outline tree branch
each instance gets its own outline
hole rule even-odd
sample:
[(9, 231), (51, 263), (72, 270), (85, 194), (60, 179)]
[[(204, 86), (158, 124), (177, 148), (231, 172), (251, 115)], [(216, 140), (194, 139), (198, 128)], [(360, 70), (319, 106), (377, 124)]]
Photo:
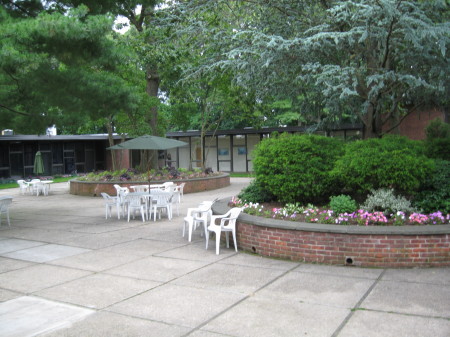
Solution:
[(23, 112), (19, 111), (16, 110), (8, 107), (2, 104), (0, 104), (0, 108), (2, 108), (15, 113), (25, 116), (30, 116), (30, 114), (28, 113)]

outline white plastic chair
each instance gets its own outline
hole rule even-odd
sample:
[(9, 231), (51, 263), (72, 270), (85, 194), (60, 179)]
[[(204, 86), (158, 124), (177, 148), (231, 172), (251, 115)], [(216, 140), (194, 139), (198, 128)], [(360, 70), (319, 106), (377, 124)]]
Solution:
[(115, 207), (117, 204), (117, 197), (110, 196), (110, 195), (104, 192), (101, 193), (101, 194), (105, 201), (105, 219), (107, 219), (109, 214), (110, 219), (112, 216), (112, 207)]
[[(242, 209), (237, 207), (230, 209), (225, 215), (212, 216), (210, 224), (207, 228), (206, 237), (206, 249), (208, 249), (209, 239), (209, 232), (214, 232), (216, 236), (216, 254), (219, 255), (220, 244), (220, 240), (221, 232), (225, 232), (226, 236), (226, 240), (227, 248), (229, 248), (229, 240), (228, 233), (232, 232), (235, 250), (237, 253), (236, 230), (236, 221)], [(220, 218), (220, 224), (217, 226), (215, 222)]]
[(151, 193), (152, 197), (151, 212), (153, 212), (154, 217), (154, 221), (156, 221), (156, 216), (157, 212), (159, 215), (159, 219), (161, 219), (161, 210), (164, 209), (167, 211), (167, 215), (169, 220), (173, 219), (172, 218), (172, 204), (173, 194), (169, 192), (156, 190)]
[(6, 217), (9, 228), (10, 227), (9, 208), (10, 204), (11, 205), (13, 198), (14, 197), (8, 196), (2, 196), (4, 197), (0, 197), (0, 226), (1, 224), (1, 218), (2, 214), (6, 214)]
[(130, 186), (130, 188), (136, 192), (147, 192), (149, 187), (148, 185), (133, 185), (135, 186)]
[(133, 219), (135, 219), (135, 212), (136, 210), (140, 210), (142, 218), (142, 221), (145, 222), (145, 215), (147, 212), (147, 208), (146, 203), (143, 203), (142, 200), (141, 196), (138, 196), (128, 195), (124, 198), (126, 198), (128, 210), (128, 223), (130, 220), (130, 214), (133, 213)]
[(183, 230), (183, 236), (184, 238), (187, 226), (188, 230), (188, 241), (191, 242), (193, 232), (199, 225), (203, 225), (205, 235), (206, 235), (207, 227), (208, 220), (211, 218), (212, 214), (211, 208), (214, 201), (204, 201), (196, 208), (188, 208), (187, 215), (184, 219)]
[(120, 186), (116, 184), (112, 185), (115, 187), (117, 195), (116, 203), (118, 219), (120, 219), (120, 217), (121, 213), (124, 218), (125, 216), (125, 210), (127, 206), (127, 202), (125, 198), (125, 197), (129, 192), (128, 188)]
[(48, 194), (48, 191), (47, 186), (40, 181), (33, 182), (32, 180), (32, 189), (34, 195), (35, 193), (37, 197), (38, 196), (41, 194), (46, 195)]
[(175, 190), (178, 196), (179, 201), (180, 203), (183, 198), (184, 194), (184, 187), (186, 183), (182, 183), (179, 185), (177, 185)]
[(19, 185), (20, 191), (22, 195), (24, 195), (30, 191), (30, 189), (29, 185), (25, 183), (25, 180), (17, 180), (17, 182)]

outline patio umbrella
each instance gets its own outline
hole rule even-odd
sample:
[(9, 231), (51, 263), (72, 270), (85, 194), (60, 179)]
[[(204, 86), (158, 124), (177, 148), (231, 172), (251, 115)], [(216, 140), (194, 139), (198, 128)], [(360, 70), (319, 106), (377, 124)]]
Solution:
[(187, 143), (173, 139), (165, 138), (156, 136), (144, 135), (115, 145), (107, 148), (113, 150), (127, 149), (144, 150), (165, 150), (184, 146), (189, 144)]
[(41, 153), (42, 152), (38, 151), (35, 156), (34, 164), (34, 168), (33, 171), (36, 175), (40, 175), (44, 173), (44, 165)]

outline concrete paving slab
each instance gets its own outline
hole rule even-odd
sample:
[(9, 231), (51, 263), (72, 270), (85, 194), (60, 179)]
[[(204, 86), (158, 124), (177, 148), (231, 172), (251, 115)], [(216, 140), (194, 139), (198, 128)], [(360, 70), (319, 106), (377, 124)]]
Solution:
[(16, 259), (34, 262), (46, 262), (54, 260), (61, 258), (75, 255), (83, 253), (90, 251), (91, 250), (80, 248), (67, 246), (54, 244), (49, 244), (26, 249), (5, 254), (3, 256)]
[(147, 239), (138, 239), (133, 241), (119, 244), (102, 249), (101, 251), (105, 252), (109, 252), (119, 254), (129, 254), (135, 255), (141, 257), (145, 257), (156, 254), (160, 253), (169, 252), (174, 249), (184, 246), (184, 243), (170, 243)]
[(221, 312), (227, 309), (242, 299), (243, 295), (235, 293), (226, 293), (210, 290), (179, 286), (167, 284), (154, 289), (108, 308), (107, 310), (114, 312), (171, 324), (179, 325), (193, 328), (211, 319)]
[(126, 263), (140, 259), (139, 255), (126, 254), (99, 250), (95, 250), (69, 257), (55, 260), (49, 262), (49, 264), (85, 270), (97, 272), (103, 271)]
[(7, 272), (0, 274), (0, 288), (21, 292), (25, 294), (30, 294), (34, 292), (82, 277), (90, 274), (91, 272), (62, 267), (39, 264), (17, 270)]
[(71, 240), (68, 240), (66, 244), (90, 249), (99, 249), (115, 245), (121, 243), (128, 242), (140, 238), (137, 234), (130, 233), (123, 230), (117, 231), (104, 233), (100, 233), (94, 236), (93, 235), (85, 234), (75, 237)]
[(376, 269), (360, 268), (352, 266), (334, 266), (330, 265), (308, 264), (302, 264), (292, 272), (322, 274), (329, 275), (333, 275), (343, 277), (351, 277), (372, 279), (374, 280), (378, 278), (383, 271), (383, 269)]
[(226, 257), (237, 254), (234, 251), (230, 250), (222, 252), (222, 254), (218, 255), (215, 254), (215, 251), (206, 251), (204, 242), (188, 242), (180, 247), (169, 250), (159, 253), (155, 254), (155, 256), (166, 257), (170, 258), (183, 259), (208, 262), (213, 262), (225, 259)]
[(4, 302), (21, 296), (23, 295), (20, 293), (7, 290), (3, 289), (0, 288), (0, 302)]
[(5, 239), (0, 242), (0, 254), (4, 255), (3, 254), (12, 252), (24, 249), (39, 246), (47, 244), (44, 242), (25, 240), (20, 239), (8, 238), (9, 239)]
[(141, 237), (143, 238), (162, 241), (166, 242), (185, 243), (187, 242), (186, 238), (184, 238), (183, 239), (181, 230), (177, 229), (167, 229), (163, 230), (159, 229), (154, 229), (146, 235)]
[(54, 330), (68, 325), (93, 313), (93, 311), (83, 308), (67, 305), (33, 297), (20, 297), (0, 304), (0, 336), (15, 336), (20, 337), (35, 336), (38, 334)]
[(160, 283), (117, 276), (102, 274), (95, 274), (71, 281), (34, 293), (34, 294), (48, 299), (55, 300), (71, 304), (79, 305), (90, 308), (101, 309), (129, 298), (160, 285)]
[(299, 265), (299, 263), (289, 261), (285, 261), (276, 259), (272, 259), (250, 254), (243, 253), (239, 253), (225, 258), (217, 262), (220, 264), (224, 264), (244, 266), (274, 269), (277, 269), (285, 271), (291, 270)]
[(283, 276), (257, 293), (272, 299), (281, 298), (286, 300), (299, 301), (308, 303), (319, 304), (348, 308), (353, 308), (369, 289), (375, 281), (367, 279), (361, 279), (342, 277), (330, 275), (325, 276), (322, 274), (307, 274), (291, 272)]
[(331, 336), (348, 314), (348, 309), (334, 307), (301, 303), (298, 301), (286, 301), (282, 299), (267, 298), (259, 294), (245, 300), (205, 325), (201, 330), (239, 337), (268, 337), (270, 336), (285, 337), (299, 336), (318, 337)]
[(356, 311), (339, 334), (339, 337), (377, 337), (381, 336), (386, 337), (409, 337), (413, 336), (428, 337), (448, 337), (450, 334), (450, 320), (416, 316), (410, 316), (392, 313), (388, 313), (371, 311)]
[(28, 262), (2, 257), (0, 257), (0, 273), (3, 273), (8, 271), (15, 270), (27, 267), (32, 265), (35, 263)]
[(200, 268), (204, 267), (207, 263), (199, 261), (188, 261), (184, 260), (167, 258), (150, 256), (127, 264), (122, 266), (110, 269), (104, 272), (109, 274), (130, 277), (139, 279), (148, 280), (159, 282), (168, 282)]
[(74, 323), (71, 327), (59, 330), (45, 335), (45, 337), (87, 337), (139, 337), (173, 337), (184, 336), (190, 330), (189, 328), (141, 319), (107, 312), (97, 312), (83, 320)]
[(450, 286), (450, 268), (429, 268), (423, 269), (415, 268), (413, 269), (388, 269), (383, 276), (382, 280), (385, 281), (413, 282), (418, 283), (425, 283), (445, 285)]
[(450, 318), (450, 287), (443, 285), (428, 284), (400, 282), (386, 281), (380, 281), (362, 303), (361, 308), (391, 312), (420, 315), (424, 315)]
[(35, 228), (20, 228), (12, 228), (1, 234), (7, 235), (13, 238), (21, 239), (26, 240), (31, 240), (40, 241), (44, 243), (66, 244), (71, 246), (75, 245), (69, 244), (77, 238), (86, 235), (82, 233), (76, 233), (68, 231), (60, 230), (55, 230)]
[(227, 292), (236, 292), (244, 294), (250, 294), (273, 281), (284, 273), (282, 270), (263, 268), (236, 266), (238, 265), (213, 264), (206, 267), (183, 276), (172, 282), (173, 284)]
[(187, 335), (190, 337), (234, 337), (234, 336), (226, 334), (219, 333), (215, 333), (210, 331), (197, 330)]

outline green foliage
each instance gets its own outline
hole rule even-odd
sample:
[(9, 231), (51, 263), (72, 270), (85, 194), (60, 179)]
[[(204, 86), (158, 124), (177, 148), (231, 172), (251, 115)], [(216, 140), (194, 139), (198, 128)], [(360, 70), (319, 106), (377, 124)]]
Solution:
[(426, 129), (426, 139), (425, 143), (427, 154), (430, 158), (442, 159), (445, 160), (450, 160), (450, 124), (444, 122), (440, 119), (435, 119), (429, 123)]
[(257, 181), (281, 202), (314, 202), (319, 201), (332, 192), (334, 186), (330, 173), (337, 159), (343, 152), (343, 144), (339, 139), (313, 135), (292, 135), (284, 134), (276, 138), (269, 138), (262, 141), (253, 153), (253, 162)]
[(421, 142), (409, 140), (405, 137), (393, 136), (386, 136), (380, 139), (370, 139), (352, 142), (347, 144), (345, 153), (336, 163), (333, 174), (340, 183), (345, 191), (350, 191), (356, 195), (366, 195), (371, 189), (388, 188), (393, 188), (403, 194), (408, 195), (413, 195), (418, 191), (421, 184), (433, 169), (434, 161), (424, 156), (424, 148)]
[(334, 196), (330, 197), (330, 204), (329, 204), (332, 211), (336, 214), (351, 213), (356, 211), (357, 209), (357, 205), (356, 201), (351, 198), (350, 196), (346, 195), (340, 195), (338, 196)]
[(405, 197), (401, 196), (396, 196), (393, 189), (380, 189), (376, 190), (373, 190), (371, 194), (367, 198), (365, 202), (362, 206), (363, 209), (370, 212), (377, 211), (382, 212), (386, 214), (390, 214), (399, 212), (413, 212), (415, 211), (410, 202)]
[[(401, 118), (411, 106), (425, 102), (435, 104), (448, 104), (449, 88), (446, 84), (449, 77), (448, 48), (450, 42), (448, 12), (444, 1), (384, 0), (313, 1), (289, 0), (243, 1), (231, 3), (227, 0), (211, 1), (189, 1), (178, 3), (173, 9), (174, 13), (187, 13), (192, 39), (208, 51), (200, 62), (186, 71), (201, 77), (206, 73), (219, 76), (226, 71), (234, 73), (234, 82), (257, 93), (257, 97), (268, 104), (280, 100), (288, 100), (294, 103), (299, 95), (308, 98), (294, 106), (298, 108), (282, 118), (287, 122), (296, 119), (294, 113), (299, 113), (310, 121), (329, 122), (342, 121), (346, 116), (364, 123), (367, 137), (382, 136), (383, 124), (390, 120), (386, 117)], [(212, 13), (217, 14), (212, 21)], [(197, 13), (209, 13), (202, 16)]]
[(251, 183), (245, 188), (244, 188), (238, 196), (239, 199), (244, 200), (247, 202), (257, 203), (268, 202), (274, 200), (274, 196), (265, 188), (260, 185), (257, 179), (255, 179), (251, 181)]
[(431, 213), (436, 211), (440, 211), (444, 214), (450, 214), (450, 161), (438, 160), (436, 162), (436, 167), (433, 173), (426, 180), (421, 188), (420, 192), (414, 200), (414, 205), (427, 213)]

